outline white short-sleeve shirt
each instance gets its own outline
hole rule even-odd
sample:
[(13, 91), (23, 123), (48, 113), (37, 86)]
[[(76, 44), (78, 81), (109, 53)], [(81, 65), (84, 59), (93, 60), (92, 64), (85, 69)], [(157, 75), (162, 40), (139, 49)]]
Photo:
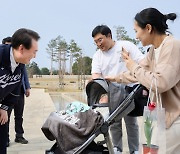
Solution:
[(102, 77), (104, 77), (108, 75), (116, 75), (127, 70), (125, 63), (121, 57), (122, 47), (126, 49), (129, 53), (132, 59), (136, 61), (137, 62), (142, 59), (144, 58), (144, 56), (141, 51), (137, 48), (137, 46), (132, 43), (128, 41), (117, 41), (113, 47), (109, 50), (107, 51), (103, 51), (99, 50), (94, 54), (92, 62), (92, 69), (91, 73), (101, 73), (102, 75)]

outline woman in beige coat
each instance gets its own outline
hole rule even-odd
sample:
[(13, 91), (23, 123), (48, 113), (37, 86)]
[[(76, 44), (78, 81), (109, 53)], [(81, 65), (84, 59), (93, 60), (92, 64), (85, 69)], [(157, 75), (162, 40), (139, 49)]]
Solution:
[[(152, 45), (146, 57), (138, 64), (131, 59), (131, 55), (124, 49), (122, 54), (129, 72), (122, 73), (117, 76), (110, 76), (104, 77), (111, 81), (115, 81), (120, 83), (139, 82), (148, 88), (150, 88), (151, 83), (154, 75), (155, 79), (156, 77), (158, 91), (161, 95), (163, 107), (165, 108), (166, 114), (166, 129), (167, 147), (166, 154), (180, 154), (180, 41), (175, 39), (172, 35), (167, 34), (168, 25), (166, 23), (167, 20), (176, 20), (176, 14), (172, 13), (164, 15), (155, 8), (147, 8), (136, 14), (135, 19), (134, 25), (134, 29), (136, 33), (136, 38), (140, 40), (143, 46)], [(153, 86), (153, 91), (156, 88)]]

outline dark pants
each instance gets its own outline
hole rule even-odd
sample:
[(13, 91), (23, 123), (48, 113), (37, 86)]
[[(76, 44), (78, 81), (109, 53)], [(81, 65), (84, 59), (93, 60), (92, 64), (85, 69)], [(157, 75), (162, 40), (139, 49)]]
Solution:
[[(24, 95), (23, 86), (21, 89), (20, 95), (17, 102), (15, 102), (14, 107), (14, 113), (15, 127), (16, 137), (22, 137), (24, 133), (23, 126), (22, 127), (23, 123), (23, 119), (24, 103)], [(10, 116), (13, 108), (12, 108), (8, 110), (9, 121), (8, 122), (8, 140), (9, 138), (9, 130)]]
[(0, 154), (6, 154), (7, 152), (7, 146), (6, 148), (7, 140), (7, 123), (3, 125), (0, 125)]
[[(125, 116), (124, 119), (126, 128), (128, 143), (128, 145), (130, 153), (133, 153), (134, 151), (138, 151), (139, 147), (139, 129), (136, 117)], [(118, 150), (122, 152), (123, 150), (123, 145), (122, 138), (123, 134), (122, 125), (122, 118), (121, 120), (118, 116), (117, 118), (116, 116), (115, 121), (111, 126), (110, 128), (112, 137), (113, 144)]]

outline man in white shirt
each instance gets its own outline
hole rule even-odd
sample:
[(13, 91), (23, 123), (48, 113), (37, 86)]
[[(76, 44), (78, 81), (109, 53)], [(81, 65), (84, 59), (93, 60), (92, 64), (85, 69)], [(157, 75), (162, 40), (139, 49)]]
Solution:
[[(133, 59), (138, 62), (140, 60), (144, 58), (144, 57), (140, 50), (132, 43), (128, 41), (114, 41), (112, 38), (112, 34), (110, 28), (105, 25), (102, 25), (95, 27), (93, 31), (92, 32), (92, 36), (99, 50), (94, 54), (92, 62), (92, 77), (93, 79), (101, 77), (116, 75), (127, 70), (126, 66), (121, 56), (122, 48), (124, 48), (128, 51), (132, 58)], [(130, 154), (136, 154), (138, 153), (139, 141), (139, 134), (138, 129), (137, 118), (135, 117), (125, 116), (124, 119), (128, 136), (128, 142)], [(123, 150), (122, 145), (122, 119), (121, 119), (117, 117), (114, 123), (110, 127), (113, 144), (114, 146), (114, 150), (116, 154), (120, 154)]]

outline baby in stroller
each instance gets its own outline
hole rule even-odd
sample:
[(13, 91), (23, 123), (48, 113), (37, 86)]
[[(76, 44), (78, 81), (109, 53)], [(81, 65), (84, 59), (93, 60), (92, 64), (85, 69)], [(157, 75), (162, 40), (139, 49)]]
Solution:
[[(92, 107), (83, 112), (78, 112), (73, 114), (73, 116), (66, 118), (62, 118), (63, 114), (64, 113), (52, 112), (42, 127), (42, 131), (49, 140), (56, 140), (56, 142), (51, 149), (46, 151), (46, 154), (78, 154), (82, 153), (83, 154), (94, 153), (100, 154), (107, 153), (114, 154), (113, 148), (109, 133), (109, 127), (113, 121), (113, 120), (117, 115), (122, 117), (126, 115), (133, 110), (134, 106), (133, 98), (136, 91), (138, 87), (134, 90), (128, 95), (125, 91), (125, 85), (116, 85), (112, 83), (109, 83), (102, 79), (96, 79), (88, 83), (86, 90), (88, 105)], [(104, 148), (103, 146), (99, 146), (93, 141), (99, 134), (103, 134), (107, 148)], [(104, 114), (107, 116), (103, 119), (104, 115), (99, 112), (96, 112), (97, 108), (103, 108), (108, 107), (109, 112)], [(74, 115), (74, 119), (72, 118)]]
[(108, 94), (106, 93), (107, 94), (102, 94), (100, 97), (99, 103), (101, 104), (104, 103), (108, 103)]

